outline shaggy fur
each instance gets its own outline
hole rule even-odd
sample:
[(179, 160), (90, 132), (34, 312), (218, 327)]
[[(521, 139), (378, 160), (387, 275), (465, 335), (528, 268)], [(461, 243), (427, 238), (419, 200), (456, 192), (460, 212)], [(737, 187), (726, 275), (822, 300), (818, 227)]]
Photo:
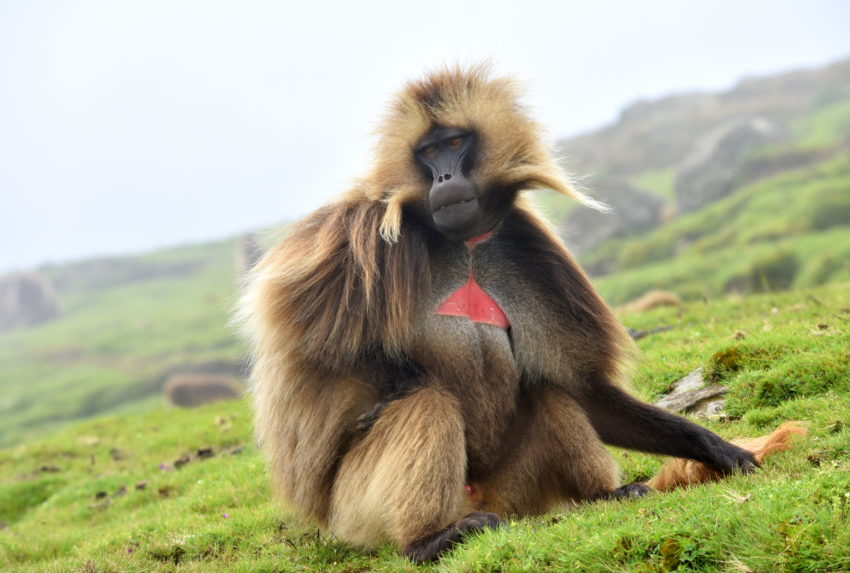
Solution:
[[(541, 513), (559, 505), (645, 491), (646, 487), (619, 488), (618, 469), (602, 442), (698, 460), (721, 472), (752, 468), (751, 455), (686, 420), (635, 400), (619, 388), (632, 348), (629, 337), (555, 234), (521, 199), (523, 190), (545, 187), (589, 202), (569, 186), (541, 141), (540, 130), (519, 105), (514, 81), (490, 78), (485, 67), (469, 70), (447, 69), (408, 85), (398, 96), (381, 128), (373, 169), (350, 191), (294, 226), (282, 244), (270, 250), (254, 268), (240, 308), (253, 351), (253, 389), (257, 437), (266, 454), (277, 494), (301, 514), (315, 520), (343, 540), (370, 547), (389, 539), (416, 561), (434, 558), (460, 540), (464, 531), (499, 525), (502, 517)], [(458, 127), (476, 134), (476, 152), (469, 178), (475, 185), (481, 206), (502, 218), (487, 239), (472, 246), (446, 239), (434, 226), (427, 202), (431, 181), (415, 163), (414, 148), (434, 126)], [(471, 276), (510, 319), (509, 330), (434, 311)]]

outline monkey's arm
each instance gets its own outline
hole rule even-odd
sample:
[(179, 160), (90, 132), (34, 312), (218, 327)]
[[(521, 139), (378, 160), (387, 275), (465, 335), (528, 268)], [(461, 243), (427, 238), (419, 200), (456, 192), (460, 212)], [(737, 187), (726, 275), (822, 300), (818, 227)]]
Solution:
[(514, 332), (515, 354), (522, 367), (532, 373), (539, 373), (546, 382), (561, 387), (580, 403), (601, 439), (611, 445), (697, 460), (724, 473), (738, 468), (749, 471), (757, 465), (751, 454), (723, 440), (715, 434), (693, 423), (636, 399), (611, 382), (622, 377), (622, 364), (627, 361), (632, 343), (623, 327), (595, 290), (582, 270), (557, 239), (527, 212), (518, 210), (504, 222), (499, 245), (506, 260), (525, 262), (521, 271), (509, 268), (509, 280), (526, 294), (522, 297), (506, 298)]
[(638, 400), (612, 384), (599, 380), (596, 384), (590, 384), (575, 396), (582, 406), (601, 439), (606, 443), (620, 447), (690, 459), (702, 462), (711, 468), (725, 473), (737, 470), (749, 472), (759, 465), (751, 453), (724, 440), (712, 432), (685, 419)]

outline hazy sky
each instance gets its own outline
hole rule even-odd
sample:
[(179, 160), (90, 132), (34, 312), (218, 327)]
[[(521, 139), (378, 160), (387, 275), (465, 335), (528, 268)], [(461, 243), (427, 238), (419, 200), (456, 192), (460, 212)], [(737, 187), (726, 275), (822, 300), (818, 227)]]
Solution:
[(303, 215), (343, 190), (363, 170), (371, 142), (370, 131), (391, 95), (404, 81), (440, 64), (492, 59), (497, 70), (528, 80), (530, 103), (553, 137), (578, 133), (613, 120), (625, 103), (687, 89), (726, 89), (742, 77), (825, 63), (850, 55), (850, 1), (547, 1), (469, 2), (432, 0), (407, 4), (398, 0), (337, 2), (169, 1), (76, 1), (0, 0), (0, 271), (98, 254), (121, 253), (229, 235)]

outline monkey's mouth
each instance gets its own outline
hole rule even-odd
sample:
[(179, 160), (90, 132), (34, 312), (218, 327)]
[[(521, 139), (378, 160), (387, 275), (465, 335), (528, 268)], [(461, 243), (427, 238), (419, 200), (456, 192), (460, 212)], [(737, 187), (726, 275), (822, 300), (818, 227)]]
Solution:
[(473, 198), (462, 200), (452, 203), (440, 206), (435, 210), (433, 214), (435, 215), (441, 211), (457, 206), (464, 205), (470, 203), (474, 201), (477, 202), (477, 198), (473, 197)]
[(439, 231), (451, 239), (462, 240), (474, 235), (479, 229), (481, 218), (481, 212), (478, 199), (474, 197), (470, 199), (464, 199), (438, 207), (432, 214), (433, 221)]

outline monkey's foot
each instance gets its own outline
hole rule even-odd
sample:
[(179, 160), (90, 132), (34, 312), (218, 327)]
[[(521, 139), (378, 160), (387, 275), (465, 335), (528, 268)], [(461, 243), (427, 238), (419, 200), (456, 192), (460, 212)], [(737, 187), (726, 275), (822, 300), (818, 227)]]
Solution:
[(461, 541), (466, 534), (487, 529), (495, 529), (503, 525), (504, 521), (495, 513), (473, 512), (460, 519), (446, 528), (433, 534), (410, 543), (401, 552), (416, 563), (424, 563), (435, 559)]
[(599, 499), (606, 500), (617, 500), (634, 499), (642, 497), (652, 491), (654, 491), (648, 485), (642, 482), (634, 482), (619, 487), (608, 493), (601, 496)]

